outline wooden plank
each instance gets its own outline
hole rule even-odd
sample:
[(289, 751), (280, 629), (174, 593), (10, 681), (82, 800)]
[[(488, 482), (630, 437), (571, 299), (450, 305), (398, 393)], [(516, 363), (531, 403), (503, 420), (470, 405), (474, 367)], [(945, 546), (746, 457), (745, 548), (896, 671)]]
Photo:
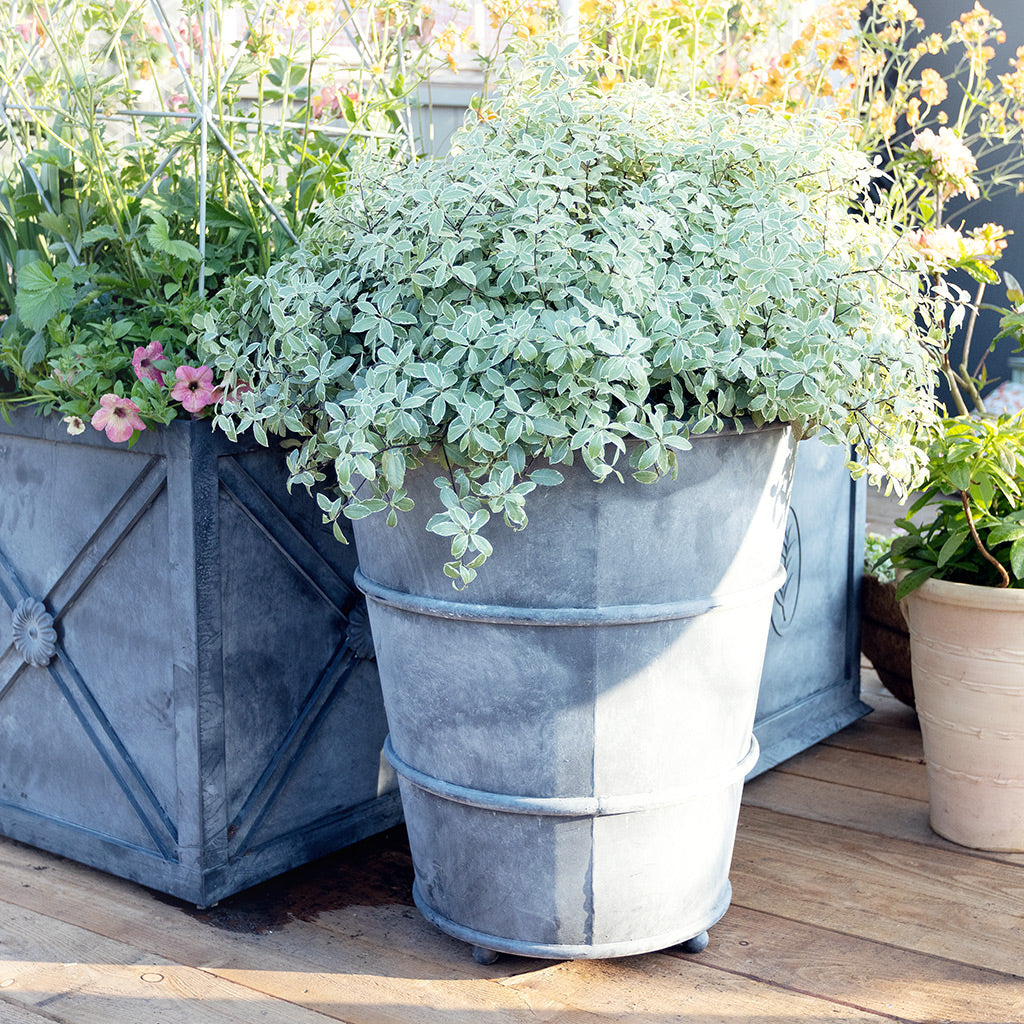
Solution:
[[(809, 750), (796, 755), (778, 766), (775, 773), (799, 776), (923, 802), (928, 800), (927, 776), (926, 767), (922, 763), (850, 750), (820, 743)], [(761, 776), (747, 785), (747, 790), (766, 776)]]
[(18, 1002), (23, 1008), (40, 1010), (67, 1024), (137, 1024), (147, 1019), (166, 1024), (194, 1024), (200, 1017), (211, 1024), (253, 1024), (257, 1003), (280, 1024), (326, 1024), (327, 1018), (314, 1010), (270, 999), (250, 989), (136, 949), (50, 917), (19, 908), (7, 907), (0, 922), (0, 946), (3, 950), (2, 975), (4, 1000)]
[(802, 921), (898, 947), (1024, 978), (1024, 879), (1019, 866), (807, 820), (752, 806), (744, 806), (734, 854), (732, 875), (735, 905)]
[[(474, 966), (465, 946), (437, 933), (410, 907), (392, 905), (376, 907), (346, 907), (320, 915), (327, 923), (292, 921), (263, 935), (228, 935), (221, 939), (234, 947), (234, 959), (247, 965), (207, 967), (206, 972), (253, 993), (271, 992), (278, 1001), (312, 1008), (325, 1016), (361, 1024), (478, 1024), (482, 1016), (498, 1024), (549, 1019), (564, 1024), (594, 1024), (599, 1020), (635, 1020), (633, 1007), (647, 1007), (656, 1014), (690, 1013), (711, 1022), (725, 1003), (751, 1020), (818, 1021), (822, 1012), (822, 1001), (784, 993), (776, 1000), (761, 994), (753, 982), (669, 958), (659, 967), (650, 965), (651, 958), (630, 958), (599, 968), (585, 962), (565, 964), (503, 958), (510, 971)], [(155, 900), (146, 911), (155, 917), (156, 933), (176, 938), (180, 930), (206, 926)], [(112, 958), (93, 934), (85, 934), (78, 947), (66, 942), (57, 951), (37, 952), (33, 958)], [(96, 979), (96, 964), (86, 981), (104, 997), (120, 996), (138, 1015), (140, 1006), (118, 986), (119, 976), (108, 973)], [(63, 900), (75, 890), (74, 878), (59, 880), (61, 915), (87, 913), (85, 903)], [(96, 1017), (66, 1012), (79, 1006), (69, 995), (58, 1000), (69, 1024), (94, 1024)], [(35, 986), (52, 996), (68, 979), (43, 976)], [(863, 1024), (874, 1016), (829, 1012), (829, 1019)], [(96, 874), (62, 861), (55, 866), (76, 874)], [(43, 875), (51, 886), (59, 872), (47, 871)], [(615, 1005), (624, 1007), (620, 1015), (608, 1017)], [(104, 1024), (122, 1024), (113, 1014)], [(0, 867), (0, 883), (9, 874)], [(43, 895), (42, 885), (28, 887)], [(260, 1003), (246, 1003), (247, 1013)]]
[[(961, 849), (932, 833), (928, 823), (928, 804), (924, 801), (870, 791), (792, 774), (778, 773), (762, 779), (756, 779), (744, 787), (743, 804), (814, 821), (826, 822), (883, 836), (956, 851)], [(1017, 854), (1018, 862), (1024, 862)]]
[(821, 821), (887, 837), (921, 844), (955, 853), (967, 853), (973, 857), (1024, 867), (1024, 855), (970, 850), (942, 838), (932, 831), (929, 824), (929, 808), (927, 802), (784, 773), (752, 781), (744, 790), (744, 803), (813, 821)]
[(893, 696), (881, 681), (871, 664), (865, 659), (861, 661), (861, 699), (874, 708), (876, 713), (871, 717), (875, 720), (909, 729), (919, 729), (916, 711)]
[(920, 731), (898, 724), (887, 724), (881, 720), (875, 720), (876, 711), (824, 740), (823, 744), (853, 751), (923, 763), (924, 755)]
[[(473, 963), (466, 946), (436, 931), (414, 909), (401, 905), (344, 907), (321, 911), (313, 922), (289, 921), (265, 935), (221, 934), (131, 885), (55, 858), (41, 875), (26, 863), (8, 891), (11, 870), (0, 859), (0, 898), (35, 898), (43, 908), (59, 905), (61, 916), (84, 917), (92, 926), (143, 937), (157, 949), (171, 945), (181, 952), (193, 944), (208, 960), (205, 969), (219, 978), (359, 1024), (459, 1024), (478, 1024), (481, 1015), (494, 1022), (546, 1019), (590, 1024), (598, 1011), (603, 1021), (621, 1000), (623, 984), (649, 991), (644, 1004), (665, 1013), (689, 1012), (711, 1022), (724, 999), (754, 1020), (770, 1011), (789, 1021), (817, 1021), (822, 1003), (786, 994), (779, 1000), (767, 999), (752, 982), (717, 973), (710, 977), (684, 960), (659, 969), (664, 976), (655, 986), (648, 957), (624, 960), (605, 971), (582, 962), (564, 965), (508, 957), (485, 969)], [(114, 902), (123, 918), (110, 914), (109, 889), (118, 895)], [(840, 1016), (834, 1019), (864, 1022), (864, 1015)], [(197, 942), (189, 933), (196, 928), (207, 935)], [(523, 979), (523, 987), (494, 984)], [(576, 994), (588, 998), (585, 1007), (576, 1006)], [(580, 981), (568, 981), (573, 971), (580, 971)], [(620, 1020), (636, 1020), (625, 1009)], [(545, 981), (553, 969), (555, 982)]]
[[(472, 963), (465, 946), (433, 930), (414, 909), (402, 905), (348, 906), (321, 911), (313, 922), (289, 921), (263, 935), (220, 933), (131, 885), (52, 857), (45, 872), (34, 872), (32, 861), (37, 858), (27, 857), (16, 874), (0, 860), (0, 887), (11, 885), (0, 897), (33, 898), (64, 916), (86, 917), (91, 927), (104, 927), (134, 936), (140, 931), (156, 950), (169, 943), (181, 950), (193, 942), (192, 930), (206, 933), (197, 950), (220, 961), (205, 968), (219, 978), (359, 1024), (478, 1022), (485, 1013), (489, 1024), (545, 1018), (567, 1023), (606, 1020), (616, 1006), (622, 1007), (620, 1020), (636, 1020), (633, 1007), (649, 1007), (652, 1014), (691, 1014), (700, 1020), (715, 1021), (722, 1005), (750, 1020), (818, 1021), (826, 1011), (831, 1019), (865, 1022), (865, 1014), (837, 1013), (820, 1000), (783, 992), (778, 997), (760, 992), (755, 982), (704, 969), (687, 959), (652, 968), (649, 958), (630, 958), (601, 968), (582, 962), (570, 965), (506, 958), (486, 969)], [(123, 919), (119, 922), (105, 893), (114, 892)]]
[[(432, 929), (407, 902), (407, 853), (393, 842), (334, 858), (200, 913), (124, 881), (2, 839), (0, 845), (0, 921), (23, 907), (39, 917), (37, 945), (56, 927), (65, 937), (54, 950), (39, 949), (28, 974), (47, 995), (20, 1006), (24, 1021), (12, 1016), (9, 1024), (149, 1024), (289, 1021), (280, 1006), (356, 1024), (507, 1024), (542, 1020), (581, 1024), (671, 1020), (797, 1022), (947, 1019), (966, 1024), (1024, 1019), (1018, 1005), (1024, 943), (1024, 880), (1019, 869), (971, 855), (800, 818), (823, 813), (837, 790), (849, 790), (844, 799), (863, 799), (864, 829), (878, 828), (879, 804), (871, 812), (870, 790), (777, 770), (749, 789), (798, 812), (790, 816), (749, 803), (743, 810), (733, 875), (735, 906), (712, 933), (712, 947), (696, 959), (663, 954), (605, 962), (554, 963), (506, 958), (487, 968), (472, 963), (465, 946)], [(157, 982), (139, 998), (139, 979), (122, 971), (168, 964), (170, 1001)], [(242, 1002), (211, 994), (209, 1014), (195, 1015), (200, 981), (248, 993)], [(881, 819), (896, 822), (912, 799), (882, 794), (895, 802)], [(104, 1003), (130, 1008), (135, 1016), (102, 1015), (96, 1008)], [(123, 955), (100, 960), (103, 941), (113, 941)], [(9, 955), (6, 930), (0, 929), (6, 963), (24, 962)], [(5, 990), (0, 986), (0, 1021), (6, 1024)], [(85, 973), (66, 975), (61, 956)], [(833, 816), (847, 818), (853, 805), (847, 802)], [(180, 1006), (190, 1006), (194, 1016), (175, 1016)]]
[(213, 966), (222, 962), (230, 962), (246, 944), (247, 936), (208, 928), (191, 929), (185, 934), (169, 925), (175, 915), (187, 919), (187, 914), (176, 901), (167, 902), (150, 891), (127, 881), (0, 837), (0, 904), (52, 915), (98, 934), (130, 942), (140, 948), (160, 951), (168, 959), (198, 967)]
[(698, 1021), (702, 1024), (773, 1024), (820, 1024), (824, 1021), (848, 1024), (874, 1024), (893, 1019), (787, 988), (767, 985), (736, 973), (710, 968), (699, 960), (660, 954), (621, 959), (565, 962), (500, 983), (521, 993), (531, 1008), (548, 996), (559, 995), (604, 1021), (634, 1024), (641, 1022)]
[(914, 1021), (954, 1020), (959, 1024), (989, 1024), (1024, 1020), (1024, 987), (1019, 979), (863, 939), (734, 905), (711, 932), (711, 943), (698, 959), (704, 964), (787, 989), (824, 996), (838, 1004)]
[[(357, 879), (349, 885), (344, 870), (349, 851), (223, 901), (218, 907), (202, 911), (88, 867), (0, 838), (0, 901), (46, 914), (58, 908), (61, 919), (101, 934), (160, 952), (174, 961), (210, 970), (245, 969), (255, 956), (272, 957), (281, 970), (300, 970), (320, 966), (327, 970), (345, 965), (336, 947), (343, 944), (346, 955), (372, 963), (381, 959), (378, 941), (402, 969), (450, 980), (482, 977), (466, 946), (431, 927), (413, 907), (395, 900), (409, 897), (370, 890)], [(510, 959), (487, 969), (493, 974), (513, 974), (531, 961)]]
[(5, 1000), (0, 993), (0, 1020), (5, 1024), (54, 1024), (56, 1018), (21, 1006), (17, 1003)]
[[(332, 914), (346, 922), (335, 930), (265, 910), (274, 925), (261, 933), (224, 931), (200, 920), (213, 912), (193, 912), (176, 902), (159, 899), (142, 888), (73, 863), (0, 840), (0, 903), (7, 909), (28, 906), (38, 915), (57, 914), (86, 937), (77, 953), (66, 959), (89, 961), (99, 935), (166, 957), (173, 948), (177, 962), (253, 994), (267, 993), (270, 1008), (293, 1002), (331, 1018), (362, 1024), (478, 1024), (483, 1014), (490, 1024), (512, 1024), (522, 1019), (523, 998), (496, 985), (494, 981), (532, 968), (539, 962), (506, 958), (485, 969), (472, 960), (468, 947), (431, 928), (414, 909), (398, 903), (374, 907), (344, 906)], [(593, 1019), (560, 1002), (557, 1020), (593, 1024)], [(316, 888), (328, 884), (322, 877), (313, 883)], [(301, 872), (315, 875), (315, 865)], [(238, 917), (231, 926), (245, 927)], [(121, 1024), (116, 1017), (105, 1024)]]

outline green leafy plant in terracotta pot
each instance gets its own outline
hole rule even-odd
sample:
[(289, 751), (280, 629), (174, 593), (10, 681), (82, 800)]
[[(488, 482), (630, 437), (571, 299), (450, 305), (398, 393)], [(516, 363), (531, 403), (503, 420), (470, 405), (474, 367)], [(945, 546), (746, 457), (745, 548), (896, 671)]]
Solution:
[[(984, 289), (984, 281), (970, 313), (961, 363), (955, 369), (944, 356), (941, 366), (961, 409), (967, 410), (963, 395), (968, 395), (976, 411), (944, 418), (934, 427), (923, 490), (897, 525), (906, 534), (893, 539), (889, 559), (899, 572), (896, 597), (902, 602), (909, 624), (914, 685), (928, 763), (932, 827), (947, 839), (980, 849), (1024, 851), (1024, 676), (1018, 642), (1024, 614), (1024, 414), (988, 414), (981, 393), (984, 384), (969, 369), (974, 320)], [(1024, 294), (1012, 275), (1005, 274), (1010, 308), (1002, 310), (999, 337), (1022, 341)]]
[(388, 755), (399, 774), (417, 874), (414, 896), (427, 917), (489, 958), (495, 950), (553, 957), (615, 956), (684, 942), (695, 950), (729, 903), (728, 866), (743, 776), (757, 756), (750, 732), (785, 524), (793, 433), (815, 431), (863, 449), (859, 471), (911, 478), (918, 467), (914, 433), (930, 417), (930, 367), (915, 320), (919, 277), (900, 240), (866, 210), (850, 212), (872, 172), (829, 120), (691, 104), (640, 85), (602, 92), (556, 56), (505, 87), (506, 103), (474, 113), (446, 159), (407, 169), (366, 169), (296, 251), (265, 276), (238, 284), (205, 319), (205, 356), (228, 383), (250, 386), (219, 418), (224, 428), (293, 434), (292, 484), (312, 487), (328, 520), (352, 519), (392, 730)]
[(915, 695), (928, 765), (931, 825), (939, 834), (963, 845), (989, 850), (1024, 851), (1024, 658), (1020, 643), (1024, 621), (1024, 421), (1018, 416), (960, 417), (944, 420), (931, 447), (928, 486), (900, 525), (908, 534), (893, 541), (892, 561), (901, 571), (899, 590), (909, 622)]

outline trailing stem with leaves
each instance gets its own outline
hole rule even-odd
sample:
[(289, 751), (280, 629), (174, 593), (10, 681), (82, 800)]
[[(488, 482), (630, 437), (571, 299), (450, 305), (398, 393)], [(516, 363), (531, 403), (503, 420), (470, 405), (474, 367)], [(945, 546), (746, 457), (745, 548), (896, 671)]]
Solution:
[(516, 530), (526, 526), (529, 492), (561, 481), (558, 466), (580, 460), (599, 481), (627, 474), (647, 483), (672, 474), (693, 433), (782, 421), (861, 451), (860, 472), (912, 482), (922, 463), (914, 436), (931, 414), (931, 370), (915, 318), (921, 282), (900, 237), (869, 214), (852, 213), (850, 203), (872, 177), (869, 162), (844, 142), (844, 130), (825, 118), (699, 104), (637, 84), (604, 93), (560, 58), (550, 57), (507, 86), (505, 103), (484, 120), (474, 116), (457, 136), (451, 157), (402, 169), (364, 167), (340, 201), (322, 206), (320, 223), (299, 247), (263, 277), (235, 285), (205, 318), (204, 355), (228, 381), (251, 386), (217, 420), (225, 429), (298, 434), (289, 462), (293, 483), (315, 488), (327, 519), (383, 514), (392, 522), (410, 505), (403, 483), (407, 469), (428, 462), (437, 466), (438, 507), (429, 529), (453, 539), (446, 572), (458, 587), (471, 581), (489, 553), (488, 522), (496, 516)]

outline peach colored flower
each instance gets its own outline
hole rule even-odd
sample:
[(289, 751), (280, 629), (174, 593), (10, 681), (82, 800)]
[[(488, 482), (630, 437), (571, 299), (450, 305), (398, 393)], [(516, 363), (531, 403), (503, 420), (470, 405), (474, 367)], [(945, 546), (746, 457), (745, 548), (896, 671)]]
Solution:
[(940, 74), (934, 69), (929, 68), (922, 71), (920, 92), (922, 100), (929, 106), (933, 106), (944, 101), (948, 96), (948, 86)]
[(139, 407), (131, 400), (109, 393), (102, 396), (100, 402), (101, 408), (94, 413), (91, 419), (91, 424), (95, 429), (104, 431), (111, 442), (118, 443), (129, 440), (134, 432), (146, 429), (139, 415)]
[(175, 371), (176, 381), (171, 391), (171, 397), (180, 402), (188, 412), (197, 413), (210, 404), (218, 400), (217, 389), (214, 388), (212, 369), (208, 366), (202, 365), (198, 367), (180, 366)]
[(924, 129), (915, 138), (910, 149), (923, 153), (930, 164), (929, 171), (941, 185), (944, 199), (963, 192), (970, 199), (979, 198), (980, 190), (970, 175), (977, 170), (976, 161), (968, 148), (951, 128), (940, 128), (938, 135), (930, 129)]
[(145, 379), (153, 380), (164, 386), (163, 372), (154, 365), (164, 358), (164, 354), (161, 342), (154, 340), (147, 346), (136, 347), (133, 354), (132, 363), (135, 374), (140, 380)]
[(1011, 98), (1018, 102), (1024, 102), (1024, 69), (1019, 69), (1014, 72), (997, 76), (1001, 85)]
[(966, 241), (958, 230), (948, 227), (912, 232), (908, 237), (909, 244), (925, 258), (926, 262), (934, 269), (945, 270), (950, 263), (957, 261), (968, 255)]
[(888, 21), (892, 22), (901, 21), (912, 21), (917, 18), (917, 9), (907, 0), (893, 0), (882, 5), (881, 12), (882, 17)]
[(997, 258), (1007, 248), (1007, 236), (1014, 232), (1006, 230), (1002, 225), (989, 222), (970, 231), (970, 244), (974, 247), (977, 254)]

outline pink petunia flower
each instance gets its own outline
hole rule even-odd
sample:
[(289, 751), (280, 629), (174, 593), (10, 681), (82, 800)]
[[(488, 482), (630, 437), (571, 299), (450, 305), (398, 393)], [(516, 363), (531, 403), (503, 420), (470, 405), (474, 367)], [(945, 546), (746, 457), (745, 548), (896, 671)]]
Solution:
[(215, 401), (223, 401), (230, 404), (237, 403), (246, 394), (252, 392), (251, 386), (245, 382), (238, 382), (235, 387), (225, 392), (223, 387), (217, 389)]
[(160, 341), (153, 341), (147, 347), (140, 346), (135, 348), (132, 360), (133, 368), (138, 378), (154, 380), (163, 386), (164, 382), (163, 372), (154, 365), (165, 357)]
[(171, 397), (180, 402), (188, 412), (196, 413), (217, 400), (217, 394), (213, 384), (213, 373), (211, 368), (205, 365), (197, 367), (180, 366), (175, 370), (176, 381), (171, 391)]
[(139, 407), (129, 399), (109, 393), (102, 396), (100, 402), (101, 408), (92, 415), (91, 424), (95, 429), (105, 431), (109, 440), (116, 443), (129, 440), (134, 432), (145, 430), (145, 425), (139, 415)]

